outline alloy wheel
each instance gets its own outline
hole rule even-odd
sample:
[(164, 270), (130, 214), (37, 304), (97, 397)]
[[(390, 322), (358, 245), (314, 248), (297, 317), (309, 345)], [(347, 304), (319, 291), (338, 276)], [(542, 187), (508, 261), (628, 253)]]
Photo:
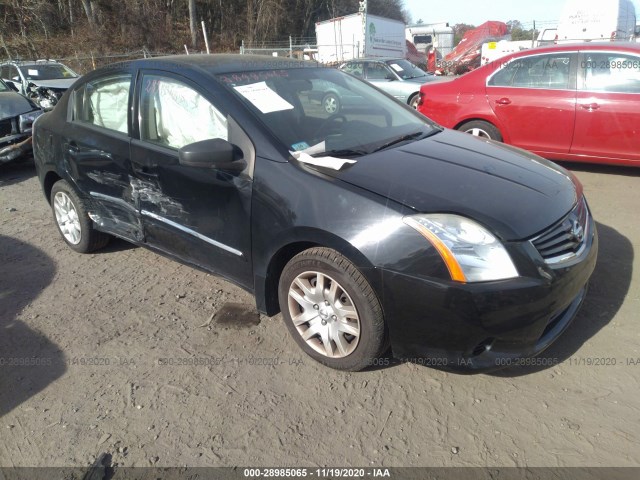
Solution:
[(317, 352), (329, 358), (342, 358), (351, 354), (357, 347), (361, 333), (359, 317), (355, 306), (351, 298), (344, 288), (335, 280), (327, 275), (316, 271), (306, 271), (297, 276), (289, 287), (288, 302), (289, 312), (296, 329), (306, 343)]
[(80, 243), (82, 236), (80, 221), (77, 211), (71, 199), (65, 192), (59, 191), (54, 195), (54, 210), (57, 223), (62, 234), (69, 243), (76, 245)]

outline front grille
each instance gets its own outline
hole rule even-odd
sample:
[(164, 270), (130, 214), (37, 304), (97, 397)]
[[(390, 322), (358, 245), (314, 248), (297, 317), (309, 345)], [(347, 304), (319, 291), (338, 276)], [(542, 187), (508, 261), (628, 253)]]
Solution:
[(12, 119), (6, 119), (0, 121), (0, 137), (10, 136), (13, 132), (13, 128)]
[(584, 247), (588, 237), (589, 213), (585, 199), (582, 197), (574, 209), (562, 220), (531, 241), (545, 261), (550, 264), (565, 262), (577, 256)]

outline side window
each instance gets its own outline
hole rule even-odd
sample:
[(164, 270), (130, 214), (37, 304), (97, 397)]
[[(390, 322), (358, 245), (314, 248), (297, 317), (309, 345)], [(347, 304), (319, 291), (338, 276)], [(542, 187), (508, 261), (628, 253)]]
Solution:
[(7, 78), (14, 81), (19, 82), (21, 81), (21, 78), (19, 74), (18, 69), (14, 66), (10, 65), (12, 66), (9, 66), (8, 76)]
[(172, 148), (178, 149), (185, 145), (207, 139), (216, 138), (228, 139), (228, 127), (226, 117), (220, 112), (207, 100), (195, 90), (185, 84), (170, 78), (156, 75), (145, 75), (142, 82), (140, 105), (141, 125), (140, 123), (141, 139)]
[(493, 86), (508, 86), (524, 88), (549, 89), (568, 89), (570, 84), (571, 62), (571, 54), (556, 54), (552, 55), (542, 55), (517, 59), (506, 66), (491, 78), (488, 85)]
[(494, 86), (509, 87), (513, 85), (513, 78), (515, 74), (520, 67), (521, 62), (520, 60), (516, 60), (509, 63), (502, 68), (493, 75), (490, 79), (488, 83), (489, 86)]
[(586, 53), (581, 66), (584, 71), (584, 85), (583, 90), (594, 91), (628, 93), (640, 93), (640, 57), (611, 53)]
[(343, 70), (346, 72), (358, 77), (362, 77), (363, 75), (363, 64), (359, 62), (351, 62), (346, 65)]
[(385, 65), (380, 63), (367, 63), (367, 80), (386, 80), (389, 73)]
[(128, 106), (131, 78), (131, 74), (123, 74), (95, 80), (87, 83), (74, 92), (74, 120), (94, 125), (123, 133), (128, 133)]

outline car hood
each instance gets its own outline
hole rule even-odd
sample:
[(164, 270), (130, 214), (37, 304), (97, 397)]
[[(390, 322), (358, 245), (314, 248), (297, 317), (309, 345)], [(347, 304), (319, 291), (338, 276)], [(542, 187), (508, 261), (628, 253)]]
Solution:
[(471, 218), (487, 226), (505, 241), (526, 239), (545, 229), (569, 212), (581, 194), (581, 185), (570, 173), (553, 163), (523, 150), (449, 130), (445, 130), (425, 139), (360, 158), (357, 162), (343, 171), (331, 172), (332, 176), (395, 201), (422, 213), (454, 213)]
[(25, 97), (15, 92), (4, 92), (0, 94), (0, 120), (15, 117), (21, 114), (30, 112), (39, 108), (35, 104)]
[(65, 78), (63, 79), (37, 80), (29, 80), (29, 82), (33, 83), (38, 86), (55, 89), (68, 89), (79, 78)]
[(404, 82), (412, 83), (421, 85), (427, 83), (431, 82), (436, 80), (436, 77), (433, 75), (429, 75), (425, 76), (402, 80)]

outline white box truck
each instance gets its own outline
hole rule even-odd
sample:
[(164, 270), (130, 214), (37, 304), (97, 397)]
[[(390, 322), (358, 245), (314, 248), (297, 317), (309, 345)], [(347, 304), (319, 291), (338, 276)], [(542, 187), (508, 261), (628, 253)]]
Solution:
[(406, 39), (414, 44), (419, 53), (426, 55), (431, 47), (437, 48), (441, 55), (445, 56), (453, 50), (454, 46), (454, 33), (453, 28), (449, 26), (449, 23), (441, 22), (442, 23), (408, 25), (405, 30)]
[(322, 63), (334, 63), (343, 62), (354, 58), (373, 57), (391, 57), (404, 58), (406, 54), (405, 27), (403, 22), (363, 13), (358, 13), (336, 18), (316, 23), (316, 29), (317, 51), (316, 60)]
[(557, 28), (557, 43), (563, 43), (581, 41), (627, 41), (635, 39), (636, 19), (635, 7), (631, 0), (567, 0)]

